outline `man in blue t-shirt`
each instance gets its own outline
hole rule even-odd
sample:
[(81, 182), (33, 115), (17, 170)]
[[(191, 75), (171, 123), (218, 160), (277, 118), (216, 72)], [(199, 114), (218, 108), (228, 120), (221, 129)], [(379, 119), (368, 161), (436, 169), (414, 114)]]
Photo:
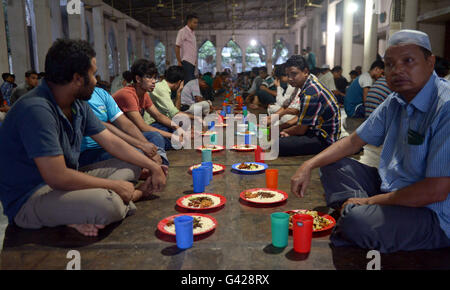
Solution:
[(376, 80), (382, 76), (384, 72), (384, 63), (381, 61), (375, 61), (371, 66), (369, 71), (362, 74), (355, 79), (351, 84), (347, 90), (346, 95), (344, 99), (344, 108), (346, 113), (348, 117), (353, 118), (365, 118), (365, 109), (364, 107), (366, 100), (367, 95), (369, 90), (372, 85), (374, 80)]
[[(157, 132), (146, 132), (142, 133), (122, 112), (110, 94), (102, 88), (96, 87), (88, 103), (95, 114), (107, 129), (131, 145), (141, 150), (147, 156), (159, 164), (168, 165), (167, 155), (164, 149), (165, 143), (164, 138)], [(79, 160), (80, 167), (113, 158), (113, 156), (106, 151), (90, 137), (85, 137), (82, 142), (81, 153)]]
[[(111, 223), (119, 221), (134, 212), (136, 208), (133, 202), (154, 191), (162, 191), (166, 182), (166, 176), (160, 166), (105, 128), (92, 111), (86, 101), (90, 99), (96, 84), (95, 73), (97, 69), (96, 65), (95, 52), (88, 42), (80, 40), (67, 40), (59, 39), (50, 47), (45, 60), (45, 80), (36, 88), (18, 100), (8, 113), (0, 129), (0, 199), (9, 222), (23, 228), (32, 229), (65, 225), (71, 227), (86, 236), (96, 236), (100, 229)], [(78, 162), (82, 140), (84, 136), (89, 136), (116, 158), (90, 165), (78, 171)], [(142, 167), (149, 170), (150, 176), (142, 186), (136, 189), (131, 181), (137, 181)]]

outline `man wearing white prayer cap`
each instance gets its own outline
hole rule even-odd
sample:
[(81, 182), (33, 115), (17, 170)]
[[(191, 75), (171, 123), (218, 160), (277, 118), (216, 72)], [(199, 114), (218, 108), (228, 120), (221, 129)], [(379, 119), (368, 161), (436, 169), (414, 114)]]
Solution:
[[(376, 249), (384, 253), (450, 247), (450, 90), (450, 83), (438, 77), (434, 71), (435, 58), (432, 54), (430, 42), (427, 34), (413, 30), (402, 30), (393, 34), (389, 40), (385, 56), (385, 74), (388, 85), (393, 92), (387, 98), (353, 134), (338, 141), (302, 165), (291, 179), (291, 191), (303, 197), (310, 178), (311, 170), (320, 167), (321, 180), (325, 190), (327, 206), (341, 210), (341, 216), (330, 238), (333, 246), (347, 246), (354, 245), (367, 249)], [(357, 152), (366, 144), (378, 146), (383, 145), (378, 168), (371, 167), (345, 157)]]

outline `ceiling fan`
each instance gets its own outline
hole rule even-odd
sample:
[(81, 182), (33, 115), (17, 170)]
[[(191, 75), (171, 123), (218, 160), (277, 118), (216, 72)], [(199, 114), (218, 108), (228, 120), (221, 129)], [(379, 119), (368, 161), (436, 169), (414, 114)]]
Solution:
[(322, 5), (313, 3), (312, 0), (307, 0), (305, 6), (306, 7), (311, 7), (322, 8)]

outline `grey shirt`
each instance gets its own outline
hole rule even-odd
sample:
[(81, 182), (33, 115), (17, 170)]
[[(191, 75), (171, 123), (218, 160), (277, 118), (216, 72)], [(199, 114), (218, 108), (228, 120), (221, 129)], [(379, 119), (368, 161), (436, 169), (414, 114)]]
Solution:
[(181, 104), (189, 106), (193, 105), (196, 101), (195, 102), (195, 97), (198, 96), (202, 97), (201, 92), (199, 87), (199, 83), (198, 79), (194, 79), (190, 81), (183, 87), (181, 94)]
[(11, 106), (21, 97), (34, 88), (31, 87), (25, 82), (15, 88), (12, 93), (10, 101), (11, 105)]

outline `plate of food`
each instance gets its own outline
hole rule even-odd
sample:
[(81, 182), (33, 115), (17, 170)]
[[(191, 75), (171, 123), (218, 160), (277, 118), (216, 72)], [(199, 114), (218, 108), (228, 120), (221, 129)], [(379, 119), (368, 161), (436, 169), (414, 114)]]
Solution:
[(217, 227), (217, 221), (211, 216), (202, 214), (194, 213), (184, 213), (186, 214), (181, 214), (170, 216), (160, 221), (157, 226), (158, 230), (163, 233), (174, 236), (176, 235), (175, 229), (175, 225), (173, 221), (176, 217), (184, 215), (188, 215), (194, 217), (193, 228), (193, 232), (194, 236), (204, 234), (209, 232), (213, 230)]
[(292, 230), (292, 219), (295, 214), (306, 214), (310, 215), (314, 218), (313, 225), (313, 232), (320, 232), (328, 230), (332, 228), (336, 225), (336, 220), (331, 216), (327, 214), (316, 211), (309, 210), (303, 209), (298, 209), (294, 210), (286, 211), (290, 216), (289, 221), (289, 229)]
[(256, 135), (256, 133), (252, 131), (246, 131), (242, 132), (237, 132), (237, 135), (243, 136), (248, 135)]
[(192, 210), (208, 210), (216, 208), (223, 206), (226, 202), (226, 198), (222, 195), (210, 193), (199, 193), (195, 194), (192, 194), (184, 196), (178, 199), (176, 203), (179, 207)]
[[(225, 165), (213, 163), (213, 174), (218, 174), (224, 172), (224, 171), (226, 167)], [(197, 164), (192, 166), (189, 168), (189, 173), (192, 173), (192, 170), (201, 166), (201, 164)]]
[(241, 192), (240, 198), (247, 202), (259, 204), (270, 204), (279, 203), (284, 201), (288, 199), (288, 194), (282, 191), (274, 189), (262, 188), (254, 188), (256, 189), (251, 189)]
[(207, 149), (211, 149), (213, 151), (211, 152), (216, 152), (221, 151), (225, 149), (224, 146), (217, 145), (213, 145), (209, 144), (210, 145), (202, 146), (197, 148), (198, 151), (202, 151)]
[(264, 163), (252, 162), (244, 162), (242, 163), (237, 163), (233, 165), (232, 164), (232, 169), (233, 169), (242, 173), (256, 173), (265, 171), (268, 167), (268, 165)]
[(257, 147), (256, 145), (246, 144), (242, 144), (238, 145), (233, 145), (232, 149), (238, 151), (254, 151)]
[(217, 127), (227, 127), (227, 124), (225, 123), (219, 123), (214, 125)]

